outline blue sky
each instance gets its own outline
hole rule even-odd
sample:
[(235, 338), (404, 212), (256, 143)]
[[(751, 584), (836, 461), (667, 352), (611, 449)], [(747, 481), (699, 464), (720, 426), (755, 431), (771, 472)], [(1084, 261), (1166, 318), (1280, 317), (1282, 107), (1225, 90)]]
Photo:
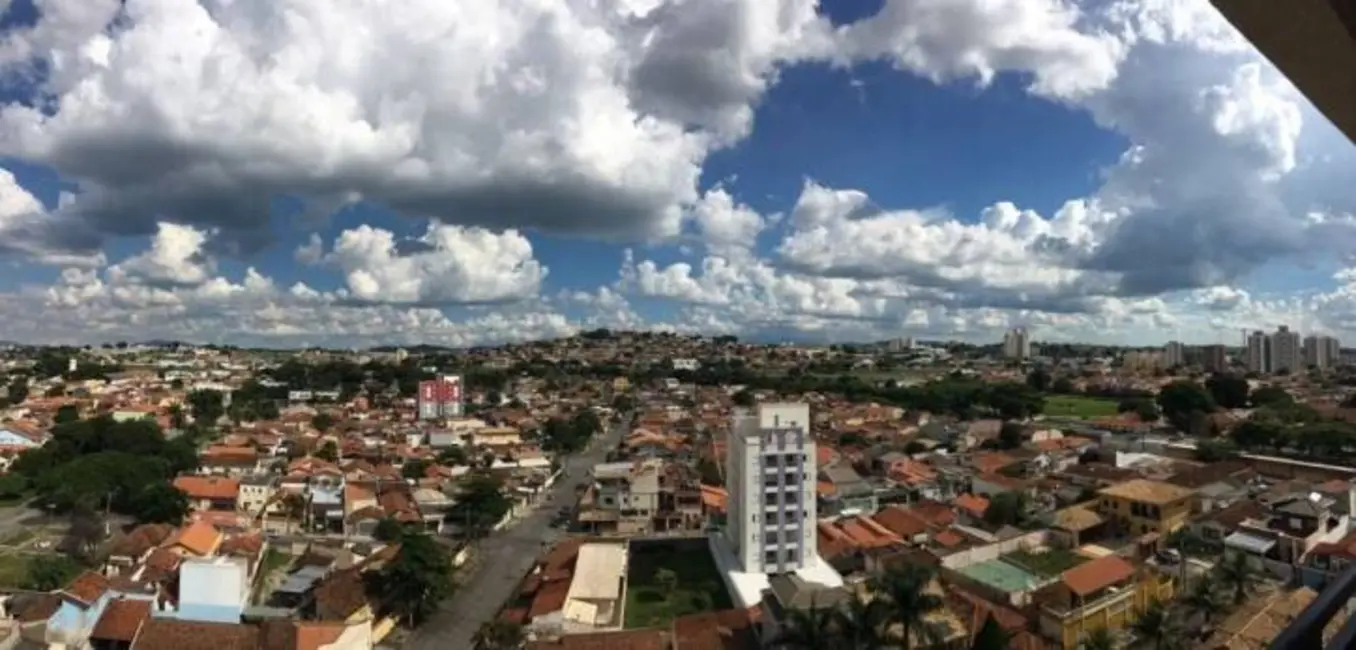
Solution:
[[(1339, 336), (1353, 325), (1344, 256), (1352, 229), (1351, 146), (1202, 0), (1187, 0), (1166, 14), (1162, 0), (1066, 5), (1053, 0), (665, 3), (633, 13), (596, 14), (570, 3), (535, 9), (554, 22), (510, 21), (495, 2), (471, 16), (453, 16), (440, 2), (411, 2), (401, 15), (368, 14), (363, 7), (298, 3), (298, 21), (268, 24), (271, 2), (54, 2), (44, 17), (19, 0), (1, 22), (0, 165), (14, 180), (0, 185), (0, 305), (18, 339), (76, 341), (148, 337), (241, 342), (362, 344), (424, 341), (460, 345), (564, 335), (590, 327), (651, 328), (763, 338), (867, 340), (900, 336), (994, 340), (1008, 327), (1029, 326), (1039, 338), (1136, 344), (1236, 339), (1237, 329), (1290, 324)], [(460, 21), (500, 32), (493, 48), (450, 29)], [(173, 29), (197, 35), (188, 41), (159, 38)], [(52, 101), (44, 112), (29, 111), (40, 95)]]

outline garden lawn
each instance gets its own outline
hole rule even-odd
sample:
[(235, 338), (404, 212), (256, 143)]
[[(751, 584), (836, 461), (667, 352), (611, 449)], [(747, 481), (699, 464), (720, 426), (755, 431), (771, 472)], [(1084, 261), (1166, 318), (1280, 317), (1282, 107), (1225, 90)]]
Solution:
[(7, 553), (0, 556), (0, 588), (13, 589), (22, 588), (27, 581), (28, 575), (28, 567), (32, 556), (15, 553)]
[(1051, 395), (1046, 398), (1043, 412), (1045, 416), (1059, 417), (1090, 418), (1112, 416), (1117, 415), (1119, 402), (1109, 399), (1071, 395)]
[(1087, 561), (1084, 557), (1065, 549), (1052, 548), (1039, 552), (1032, 552), (1021, 550), (1007, 555), (1002, 558), (1027, 570), (1032, 573), (1046, 577), (1054, 577)]
[[(706, 547), (686, 548), (648, 545), (638, 550), (633, 549), (629, 558), (624, 627), (630, 629), (669, 626), (676, 617), (698, 612), (726, 610), (733, 606), (722, 579)], [(659, 569), (670, 569), (677, 577), (676, 588), (670, 593), (655, 579)]]

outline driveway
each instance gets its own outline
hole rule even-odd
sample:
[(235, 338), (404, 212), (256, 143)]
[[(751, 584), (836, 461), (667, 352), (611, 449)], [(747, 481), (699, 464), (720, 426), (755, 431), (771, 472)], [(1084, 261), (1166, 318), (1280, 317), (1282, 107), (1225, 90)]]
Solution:
[(557, 510), (578, 503), (573, 487), (595, 465), (605, 461), (607, 452), (616, 448), (630, 425), (630, 416), (608, 429), (604, 435), (593, 440), (589, 447), (564, 461), (562, 474), (551, 490), (551, 499), (543, 501), (541, 506), (479, 542), (471, 560), (473, 566), (458, 586), (453, 596), (443, 603), (440, 610), (414, 632), (404, 646), (411, 650), (445, 650), (451, 648), (471, 648), (474, 636), (482, 624), (494, 619), (543, 550), (543, 543), (561, 538), (562, 532), (549, 526)]

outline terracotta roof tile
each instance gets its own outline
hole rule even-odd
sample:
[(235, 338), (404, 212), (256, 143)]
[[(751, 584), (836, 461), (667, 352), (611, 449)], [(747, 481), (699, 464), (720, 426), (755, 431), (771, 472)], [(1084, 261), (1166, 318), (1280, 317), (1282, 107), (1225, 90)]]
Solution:
[(167, 547), (179, 546), (198, 556), (208, 556), (216, 551), (223, 537), (221, 532), (209, 523), (202, 521), (196, 521), (179, 529), (166, 543)]
[(664, 632), (657, 629), (643, 629), (617, 632), (604, 632), (570, 635), (553, 642), (541, 641), (528, 645), (529, 650), (667, 650), (667, 640)]
[(1109, 555), (1085, 563), (1062, 573), (1062, 581), (1071, 591), (1080, 596), (1085, 596), (1128, 579), (1134, 575), (1135, 567), (1117, 555)]
[(897, 506), (889, 506), (875, 513), (872, 518), (880, 525), (905, 539), (911, 538), (927, 531), (928, 527), (927, 523), (917, 516), (904, 508)]
[(536, 592), (531, 603), (528, 614), (529, 619), (559, 611), (564, 607), (572, 581), (564, 578), (564, 580), (556, 580), (544, 583)]
[(109, 641), (132, 642), (144, 621), (150, 617), (152, 603), (150, 600), (123, 598), (112, 602), (107, 606), (91, 632), (91, 639)]
[(86, 571), (77, 577), (62, 590), (63, 594), (80, 604), (87, 607), (92, 605), (109, 590), (109, 580), (101, 574), (91, 571)]
[(355, 567), (334, 573), (322, 580), (315, 589), (316, 615), (320, 620), (344, 620), (368, 604), (366, 593), (366, 586), (359, 570)]
[(681, 616), (673, 620), (673, 640), (674, 650), (741, 650), (759, 647), (750, 610), (740, 609), (732, 609), (714, 612), (705, 612)]
[(195, 476), (181, 476), (174, 479), (173, 486), (193, 499), (225, 500), (238, 498), (240, 483), (238, 479), (221, 477)]
[(198, 622), (153, 617), (146, 620), (132, 645), (130, 650), (256, 650), (259, 636), (259, 628), (243, 624)]
[(982, 496), (970, 494), (962, 494), (954, 499), (954, 504), (959, 508), (974, 516), (979, 517), (983, 516), (989, 506), (989, 500)]
[(295, 623), (295, 643), (293, 647), (296, 650), (319, 650), (324, 646), (332, 644), (343, 634), (347, 627), (342, 624), (308, 621)]
[(28, 604), (18, 611), (17, 618), (22, 623), (29, 623), (49, 620), (60, 608), (64, 600), (58, 594), (38, 594)]

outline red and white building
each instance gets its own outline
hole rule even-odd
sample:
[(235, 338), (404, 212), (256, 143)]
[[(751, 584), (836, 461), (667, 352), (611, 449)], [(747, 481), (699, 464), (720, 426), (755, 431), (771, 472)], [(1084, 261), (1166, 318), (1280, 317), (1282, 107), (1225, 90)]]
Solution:
[(434, 380), (423, 381), (419, 383), (417, 396), (419, 417), (425, 420), (460, 417), (463, 411), (463, 398), (461, 376), (447, 375)]

